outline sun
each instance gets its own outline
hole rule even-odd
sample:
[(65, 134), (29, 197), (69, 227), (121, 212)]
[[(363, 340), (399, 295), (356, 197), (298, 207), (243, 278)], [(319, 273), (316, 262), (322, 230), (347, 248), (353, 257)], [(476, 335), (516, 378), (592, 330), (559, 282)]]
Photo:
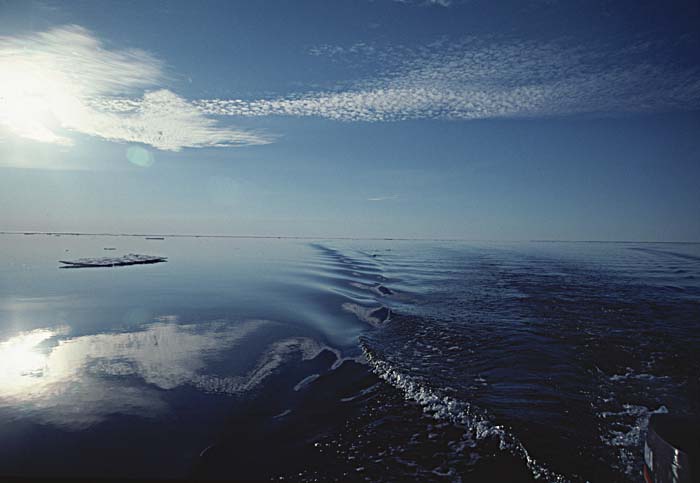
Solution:
[(77, 100), (75, 90), (60, 72), (35, 63), (14, 59), (0, 59), (0, 117), (0, 124), (12, 133), (22, 137), (42, 142), (65, 144), (70, 144), (70, 140), (55, 133), (54, 129), (59, 124), (57, 120), (70, 113), (71, 108), (75, 108)]

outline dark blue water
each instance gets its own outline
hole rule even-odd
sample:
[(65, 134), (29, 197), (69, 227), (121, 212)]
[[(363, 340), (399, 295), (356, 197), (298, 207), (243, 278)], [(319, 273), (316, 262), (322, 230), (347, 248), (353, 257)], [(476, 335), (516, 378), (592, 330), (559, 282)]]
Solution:
[[(106, 476), (285, 479), (293, 481), (404, 480), (439, 481), (640, 481), (643, 440), (649, 416), (657, 411), (696, 416), (700, 415), (700, 244), (490, 243), (247, 239), (99, 237), (6, 235), (0, 243), (0, 476)], [(167, 264), (60, 271), (59, 259), (118, 255), (124, 252), (168, 257)]]

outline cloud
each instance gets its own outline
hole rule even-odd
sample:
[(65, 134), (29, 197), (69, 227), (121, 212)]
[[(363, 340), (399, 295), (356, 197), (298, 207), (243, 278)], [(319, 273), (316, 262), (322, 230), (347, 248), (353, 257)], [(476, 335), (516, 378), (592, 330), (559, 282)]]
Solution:
[(176, 324), (177, 316), (162, 316), (158, 322), (130, 332), (106, 333), (70, 337), (68, 328), (46, 328), (18, 334), (0, 342), (0, 410), (22, 408), (20, 412), (48, 423), (73, 429), (89, 426), (100, 422), (117, 413), (144, 416), (153, 416), (171, 410), (163, 397), (163, 391), (185, 386), (207, 393), (242, 394), (258, 386), (279, 367), (291, 360), (310, 360), (326, 348), (312, 339), (301, 337), (281, 339), (266, 347), (261, 346), (254, 367), (245, 372), (229, 364), (221, 365), (224, 360), (259, 332), (273, 326), (273, 322), (262, 320), (203, 322), (195, 324)]
[(308, 51), (320, 61), (347, 62), (375, 73), (363, 79), (348, 81), (324, 91), (309, 91), (269, 98), (187, 100), (160, 86), (166, 81), (162, 62), (144, 51), (108, 49), (88, 31), (74, 25), (24, 37), (0, 37), (0, 127), (20, 137), (51, 143), (72, 144), (71, 132), (122, 142), (144, 143), (159, 149), (176, 151), (186, 147), (230, 146), (265, 144), (274, 140), (269, 136), (221, 125), (212, 116), (251, 117), (274, 116), (315, 117), (339, 121), (380, 122), (420, 119), (466, 120), (508, 118), (538, 118), (587, 115), (602, 116), (650, 112), (681, 111), (700, 109), (700, 70), (696, 62), (685, 62), (673, 53), (684, 48), (680, 39), (675, 44), (641, 40), (624, 46), (594, 42), (574, 44), (570, 41), (529, 42), (495, 38), (468, 38), (453, 42), (445, 38), (417, 47), (401, 45), (383, 46), (360, 42), (347, 46), (322, 45)]
[(415, 119), (454, 119), (523, 118), (693, 110), (700, 107), (700, 70), (696, 64), (682, 65), (673, 55), (673, 47), (649, 42), (640, 42), (623, 47), (602, 44), (572, 45), (565, 42), (520, 42), (473, 38), (451, 43), (443, 40), (415, 49), (398, 46), (381, 49), (365, 44), (355, 44), (345, 49), (325, 45), (309, 52), (313, 55), (328, 57), (335, 61), (346, 56), (364, 56), (376, 59), (376, 65), (387, 65), (384, 59), (397, 58), (374, 77), (359, 81), (349, 87), (327, 92), (314, 92), (271, 99), (247, 100), (214, 99), (195, 101), (196, 106), (208, 114), (242, 116), (312, 116), (336, 120), (376, 122)]
[[(137, 106), (133, 110), (119, 113), (96, 111), (100, 115), (93, 115), (83, 123), (76, 125), (78, 130), (83, 133), (116, 141), (141, 142), (163, 150), (177, 151), (184, 147), (226, 146), (264, 144), (271, 139), (247, 131), (218, 127), (216, 121), (207, 117), (190, 103), (168, 90), (163, 89), (149, 92), (136, 101)], [(109, 100), (102, 99), (101, 102), (107, 111)]]
[(367, 201), (377, 202), (393, 200), (397, 199), (399, 197), (396, 195), (386, 195), (388, 196), (383, 196), (373, 197), (367, 198)]
[(452, 5), (453, 1), (451, 0), (394, 0), (395, 2), (400, 3), (415, 5), (424, 6), (428, 6), (435, 5), (443, 7), (448, 7)]
[[(42, 142), (70, 145), (74, 142), (68, 133), (73, 132), (102, 138), (113, 141), (145, 143), (159, 149), (175, 151), (188, 147), (227, 146), (269, 143), (268, 137), (242, 130), (222, 127), (186, 100), (172, 92), (158, 87), (165, 80), (163, 62), (141, 50), (110, 50), (89, 31), (77, 26), (67, 26), (23, 37), (0, 37), (0, 127), (17, 136)], [(120, 104), (120, 109), (113, 109), (114, 102)]]

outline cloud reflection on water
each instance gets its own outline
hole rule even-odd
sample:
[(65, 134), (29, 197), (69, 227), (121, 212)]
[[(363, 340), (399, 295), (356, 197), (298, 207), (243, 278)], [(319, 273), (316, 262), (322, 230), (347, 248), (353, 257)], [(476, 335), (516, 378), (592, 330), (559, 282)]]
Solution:
[(0, 408), (9, 408), (20, 416), (29, 416), (40, 421), (70, 428), (79, 428), (97, 423), (116, 413), (146, 416), (162, 415), (169, 410), (162, 391), (186, 385), (208, 392), (233, 394), (253, 388), (292, 355), (300, 353), (303, 359), (313, 358), (323, 347), (309, 338), (291, 338), (276, 342), (266, 349), (252, 370), (246, 374), (230, 376), (207, 373), (208, 361), (237, 346), (250, 335), (273, 322), (262, 320), (250, 320), (239, 323), (219, 322), (185, 325), (174, 324), (172, 315), (138, 331), (67, 337), (67, 328), (41, 329), (16, 335), (0, 343)]

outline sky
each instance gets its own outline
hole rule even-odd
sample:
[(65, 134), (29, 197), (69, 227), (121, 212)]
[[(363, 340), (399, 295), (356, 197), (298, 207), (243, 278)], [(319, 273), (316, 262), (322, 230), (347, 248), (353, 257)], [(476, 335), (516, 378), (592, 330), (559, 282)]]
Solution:
[(0, 0), (0, 231), (38, 231), (334, 237), (462, 238), (476, 240), (583, 240), (700, 241), (700, 3), (615, 0), (320, 0), (188, 2)]

